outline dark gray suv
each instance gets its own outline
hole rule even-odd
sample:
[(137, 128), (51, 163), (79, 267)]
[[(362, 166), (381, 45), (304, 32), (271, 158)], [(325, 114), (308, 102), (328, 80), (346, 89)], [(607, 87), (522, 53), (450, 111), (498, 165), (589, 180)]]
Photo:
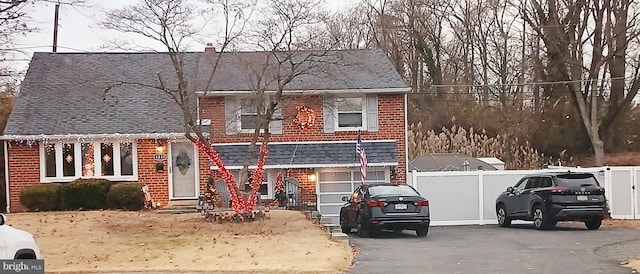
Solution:
[(599, 228), (605, 215), (606, 202), (604, 188), (600, 186), (594, 175), (590, 173), (564, 172), (548, 172), (529, 175), (524, 177), (513, 186), (508, 187), (506, 191), (499, 195), (496, 201), (496, 212), (499, 225), (503, 227), (511, 226), (511, 220), (520, 220), (533, 221), (535, 229), (552, 229), (558, 221), (583, 221), (588, 230), (595, 230)]

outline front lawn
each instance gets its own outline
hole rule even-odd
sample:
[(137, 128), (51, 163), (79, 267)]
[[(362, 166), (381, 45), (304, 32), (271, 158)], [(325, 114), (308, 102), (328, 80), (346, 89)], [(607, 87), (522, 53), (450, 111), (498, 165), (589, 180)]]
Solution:
[(345, 271), (353, 260), (352, 248), (346, 244), (331, 241), (326, 233), (317, 225), (306, 219), (301, 212), (277, 210), (269, 212), (271, 218), (250, 223), (236, 223), (216, 224), (205, 222), (199, 214), (158, 214), (152, 211), (129, 212), (115, 211), (86, 211), (7, 214), (8, 224), (34, 234), (42, 252), (47, 272), (126, 271), (220, 271), (292, 273), (333, 273)]

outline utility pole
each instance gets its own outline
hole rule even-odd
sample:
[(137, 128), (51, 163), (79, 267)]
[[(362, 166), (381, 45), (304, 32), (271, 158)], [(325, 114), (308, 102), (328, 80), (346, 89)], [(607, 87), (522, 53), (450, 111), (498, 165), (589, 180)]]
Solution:
[(57, 43), (58, 29), (58, 25), (59, 9), (60, 3), (56, 3), (55, 8), (54, 22), (53, 39), (53, 52), (57, 52)]

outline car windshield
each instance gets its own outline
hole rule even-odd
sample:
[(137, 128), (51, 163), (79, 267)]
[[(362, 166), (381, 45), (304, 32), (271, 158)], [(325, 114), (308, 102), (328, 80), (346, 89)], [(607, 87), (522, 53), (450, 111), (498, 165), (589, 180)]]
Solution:
[(565, 186), (571, 188), (581, 187), (588, 186), (599, 186), (598, 182), (592, 174), (562, 174), (557, 176), (557, 180), (556, 181), (559, 186)]
[(399, 185), (395, 186), (389, 185), (382, 186), (374, 186), (369, 188), (369, 192), (370, 196), (419, 196), (419, 194), (412, 188), (406, 185)]

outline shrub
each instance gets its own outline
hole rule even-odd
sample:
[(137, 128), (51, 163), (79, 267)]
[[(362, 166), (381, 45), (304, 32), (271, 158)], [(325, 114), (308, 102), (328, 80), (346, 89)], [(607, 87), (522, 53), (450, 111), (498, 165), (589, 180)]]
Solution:
[(105, 208), (106, 197), (111, 185), (111, 182), (105, 179), (78, 179), (70, 183), (64, 184), (61, 188), (61, 193), (63, 209), (70, 210), (74, 210), (79, 209), (84, 210), (101, 209)]
[(26, 207), (30, 211), (49, 211), (56, 210), (60, 209), (60, 193), (61, 185), (52, 183), (42, 183), (44, 184), (33, 185), (25, 187), (21, 190), (20, 195), (20, 201), (22, 205)]
[(135, 210), (139, 210), (143, 208), (144, 202), (144, 195), (141, 189), (144, 184), (138, 183), (118, 183), (112, 185), (107, 195), (106, 204), (108, 208), (113, 209)]

